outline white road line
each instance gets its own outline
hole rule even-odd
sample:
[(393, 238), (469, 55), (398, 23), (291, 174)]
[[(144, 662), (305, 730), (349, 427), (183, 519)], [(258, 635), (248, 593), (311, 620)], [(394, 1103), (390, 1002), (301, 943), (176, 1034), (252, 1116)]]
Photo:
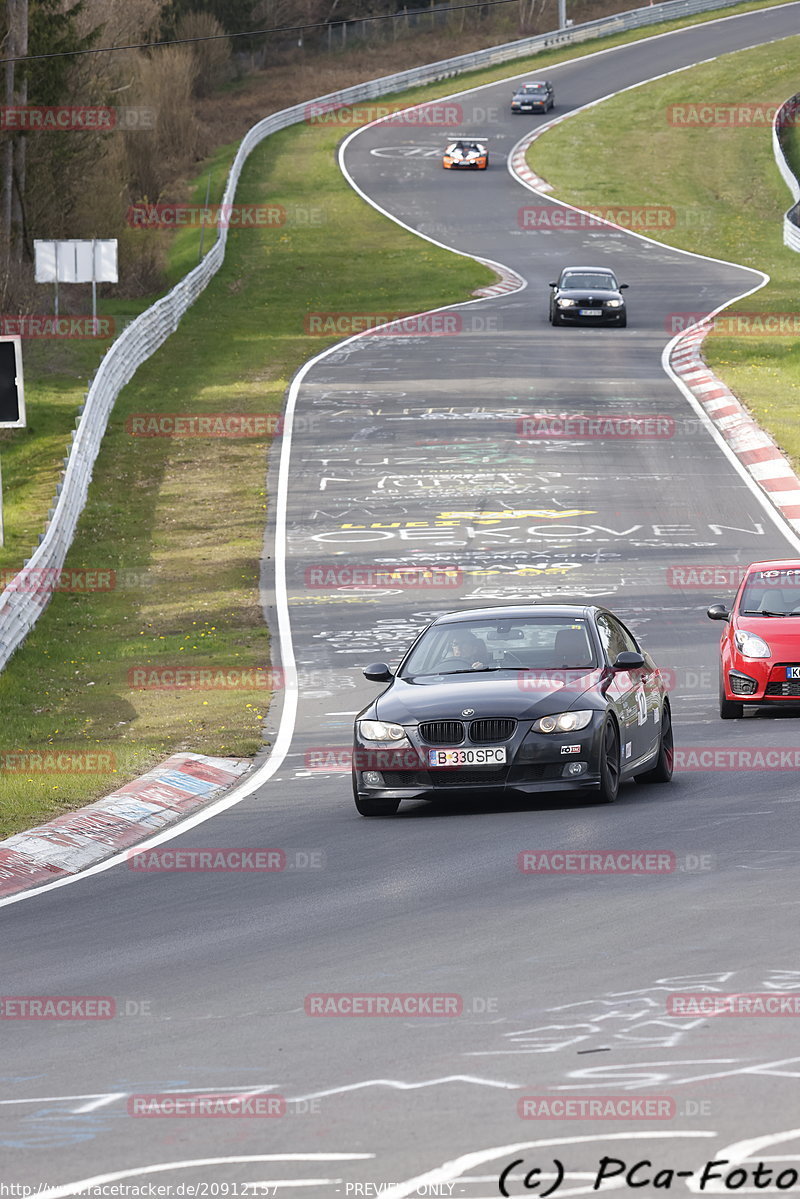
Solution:
[(467, 1075), (451, 1075), (426, 1081), (407, 1083), (399, 1080), (378, 1078), (311, 1093), (291, 1098), (287, 1102), (301, 1102), (355, 1091), (375, 1086), (380, 1086), (403, 1091), (422, 1089), (456, 1082), (493, 1088), (512, 1090), (522, 1089), (524, 1084), (519, 1084), (493, 1080)]
[(83, 1114), (90, 1113), (126, 1097), (126, 1093), (113, 1093), (95, 1098), (73, 1109), (71, 1114)]
[(37, 1192), (37, 1199), (60, 1199), (94, 1187), (98, 1187), (128, 1178), (202, 1167), (270, 1162), (337, 1162), (363, 1160), (373, 1160), (375, 1155), (371, 1153), (284, 1153), (191, 1159), (146, 1165), (94, 1176)]

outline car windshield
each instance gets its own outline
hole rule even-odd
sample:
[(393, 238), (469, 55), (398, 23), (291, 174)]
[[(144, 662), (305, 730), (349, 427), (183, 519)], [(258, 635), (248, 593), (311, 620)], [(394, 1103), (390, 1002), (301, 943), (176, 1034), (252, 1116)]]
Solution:
[(741, 615), (766, 615), (778, 617), (793, 616), (800, 616), (800, 566), (795, 568), (779, 569), (767, 569), (753, 572), (747, 579), (739, 608)]
[(598, 665), (587, 621), (568, 617), (523, 617), (465, 620), (434, 625), (420, 638), (400, 672), (402, 678), (447, 674), (493, 671), (534, 671), (591, 669)]
[(546, 91), (546, 85), (537, 83), (532, 84), (527, 84), (522, 87), (521, 91), (524, 93), (541, 93)]
[(560, 285), (562, 289), (594, 289), (617, 290), (617, 282), (615, 276), (611, 273), (570, 272), (562, 274)]

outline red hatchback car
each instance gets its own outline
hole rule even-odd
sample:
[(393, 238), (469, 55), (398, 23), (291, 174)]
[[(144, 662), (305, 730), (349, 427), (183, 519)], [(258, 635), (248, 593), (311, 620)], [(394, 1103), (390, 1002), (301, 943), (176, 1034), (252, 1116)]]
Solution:
[(745, 706), (760, 706), (789, 703), (800, 704), (800, 560), (779, 560), (750, 564), (742, 581), (730, 613), (724, 604), (713, 604), (707, 611), (708, 618), (727, 622), (720, 641), (720, 715), (722, 719), (734, 719), (743, 716)]

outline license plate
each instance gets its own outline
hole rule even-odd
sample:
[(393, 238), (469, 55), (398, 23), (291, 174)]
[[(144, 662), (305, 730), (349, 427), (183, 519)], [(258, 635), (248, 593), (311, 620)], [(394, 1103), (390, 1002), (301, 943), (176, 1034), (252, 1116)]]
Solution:
[(579, 315), (584, 316), (602, 316), (602, 309), (579, 309)]
[(507, 760), (507, 747), (490, 747), (455, 749), (429, 749), (429, 766), (434, 767), (480, 766), (505, 764)]
[(800, 666), (788, 666), (786, 669), (786, 680), (800, 680)]

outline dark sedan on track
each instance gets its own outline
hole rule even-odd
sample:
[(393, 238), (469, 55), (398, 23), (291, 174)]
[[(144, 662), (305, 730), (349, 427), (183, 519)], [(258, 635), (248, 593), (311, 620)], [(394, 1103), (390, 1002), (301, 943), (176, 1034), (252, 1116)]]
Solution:
[(671, 716), (666, 685), (655, 663), (616, 616), (599, 606), (533, 604), (522, 606), (476, 609), (440, 616), (421, 632), (394, 673), (381, 661), (364, 669), (367, 680), (390, 685), (355, 718), (352, 787), (357, 810), (364, 816), (394, 815), (403, 799), (430, 798), (458, 792), (500, 792), (508, 794), (592, 790), (601, 802), (613, 802), (624, 779), (666, 783), (672, 776), (673, 751)]
[(519, 86), (512, 96), (511, 105), (511, 110), (513, 114), (528, 112), (544, 112), (554, 107), (554, 89), (552, 83), (547, 80), (525, 82)]
[(553, 326), (568, 324), (603, 325), (627, 326), (626, 303), (620, 292), (629, 286), (625, 283), (619, 284), (614, 273), (609, 268), (586, 266), (576, 266), (563, 269), (557, 282), (550, 282), (551, 290), (549, 318)]

